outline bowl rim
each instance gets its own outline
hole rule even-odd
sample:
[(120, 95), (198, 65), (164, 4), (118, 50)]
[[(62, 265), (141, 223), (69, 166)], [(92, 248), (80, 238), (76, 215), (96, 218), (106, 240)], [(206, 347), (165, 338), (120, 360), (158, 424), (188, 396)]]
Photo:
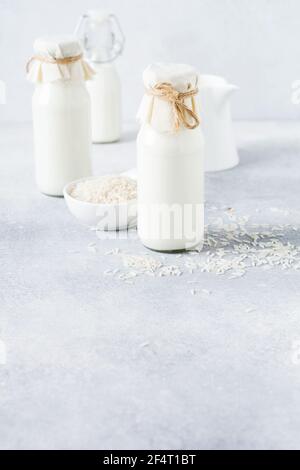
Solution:
[(120, 174), (118, 175), (112, 175), (108, 174), (106, 175), (98, 176), (84, 177), (66, 184), (63, 190), (64, 197), (69, 199), (77, 203), (91, 207), (124, 207), (134, 203), (137, 203), (137, 198), (129, 200), (130, 201), (119, 203), (94, 203), (86, 201), (82, 201), (73, 197), (69, 193), (70, 186), (72, 186), (82, 182), (101, 178), (101, 177), (110, 176), (125, 176), (133, 181), (135, 181), (134, 179), (128, 176)]

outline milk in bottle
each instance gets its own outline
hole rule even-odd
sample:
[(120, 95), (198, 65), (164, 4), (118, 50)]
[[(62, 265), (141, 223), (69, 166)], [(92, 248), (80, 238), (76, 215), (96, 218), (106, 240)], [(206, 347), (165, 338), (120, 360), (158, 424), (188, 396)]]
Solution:
[(181, 64), (164, 64), (160, 63), (149, 66), (144, 73), (145, 94), (138, 114), (141, 124), (137, 142), (138, 158), (138, 233), (144, 245), (153, 250), (167, 252), (179, 251), (202, 247), (204, 236), (204, 185), (203, 168), (204, 142), (199, 117), (197, 75), (195, 70), (190, 66)]
[(53, 196), (62, 196), (64, 186), (74, 180), (91, 175), (91, 121), (90, 98), (86, 88), (85, 81), (91, 78), (93, 74), (92, 70), (83, 60), (81, 47), (77, 39), (71, 37), (40, 38), (34, 43), (35, 54), (28, 64), (28, 78), (36, 84), (33, 100), (33, 117), (34, 139), (37, 184), (41, 192)]

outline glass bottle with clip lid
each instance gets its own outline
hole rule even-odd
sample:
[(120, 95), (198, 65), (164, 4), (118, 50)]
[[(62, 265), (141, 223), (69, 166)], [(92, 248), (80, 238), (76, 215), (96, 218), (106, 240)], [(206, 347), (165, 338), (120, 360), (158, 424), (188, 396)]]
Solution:
[(76, 28), (75, 33), (82, 42), (86, 58), (96, 72), (94, 79), (89, 83), (88, 88), (91, 97), (92, 115), (92, 139), (94, 143), (106, 143), (118, 141), (121, 136), (121, 83), (114, 62), (123, 52), (125, 42), (125, 38), (116, 15), (100, 10), (92, 10), (82, 16)]

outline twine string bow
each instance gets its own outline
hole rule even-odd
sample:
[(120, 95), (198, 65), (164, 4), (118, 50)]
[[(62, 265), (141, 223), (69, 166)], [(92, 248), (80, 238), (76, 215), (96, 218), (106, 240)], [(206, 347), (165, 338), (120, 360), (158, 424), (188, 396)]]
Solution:
[(83, 54), (78, 54), (80, 55), (70, 57), (62, 58), (55, 58), (37, 55), (30, 58), (31, 59), (27, 62), (26, 69), (27, 73), (29, 73), (30, 66), (32, 62), (36, 60), (41, 62), (42, 63), (54, 64), (63, 65), (68, 65), (76, 62), (81, 60), (83, 58)]
[[(175, 124), (174, 123), (175, 130), (179, 130), (180, 126), (181, 125), (190, 130), (194, 129), (200, 125), (200, 120), (196, 112), (195, 101), (194, 97), (198, 94), (199, 91), (197, 86), (193, 90), (190, 83), (186, 92), (180, 92), (175, 89), (170, 83), (158, 83), (152, 88), (147, 92), (154, 97), (158, 97), (167, 101), (171, 104), (174, 116)], [(185, 100), (190, 98), (192, 103), (192, 108), (190, 108), (186, 105)]]

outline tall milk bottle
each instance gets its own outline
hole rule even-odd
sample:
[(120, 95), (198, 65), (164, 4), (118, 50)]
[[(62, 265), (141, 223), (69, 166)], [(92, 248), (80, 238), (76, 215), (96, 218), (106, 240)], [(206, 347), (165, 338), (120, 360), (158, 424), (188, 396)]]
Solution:
[(92, 115), (92, 139), (94, 143), (108, 143), (118, 141), (121, 136), (121, 86), (119, 76), (114, 63), (117, 58), (122, 52), (124, 47), (125, 39), (119, 23), (116, 16), (103, 11), (90, 11), (81, 18), (75, 32), (82, 42), (85, 54), (96, 74), (94, 78), (88, 85), (88, 89), (91, 97)]
[(80, 43), (75, 37), (55, 37), (38, 39), (34, 44), (35, 54), (27, 64), (27, 76), (36, 86), (33, 98), (33, 126), (37, 184), (41, 192), (53, 196), (62, 196), (64, 186), (74, 180), (91, 176), (91, 118), (90, 99), (86, 86), (86, 80), (92, 78), (93, 73), (88, 64), (84, 62)]
[(144, 73), (145, 94), (138, 115), (142, 126), (137, 139), (138, 167), (138, 233), (143, 244), (152, 250), (166, 252), (181, 251), (203, 247), (204, 229), (204, 141), (199, 118), (197, 76), (196, 71), (188, 65), (159, 63), (149, 66)]

